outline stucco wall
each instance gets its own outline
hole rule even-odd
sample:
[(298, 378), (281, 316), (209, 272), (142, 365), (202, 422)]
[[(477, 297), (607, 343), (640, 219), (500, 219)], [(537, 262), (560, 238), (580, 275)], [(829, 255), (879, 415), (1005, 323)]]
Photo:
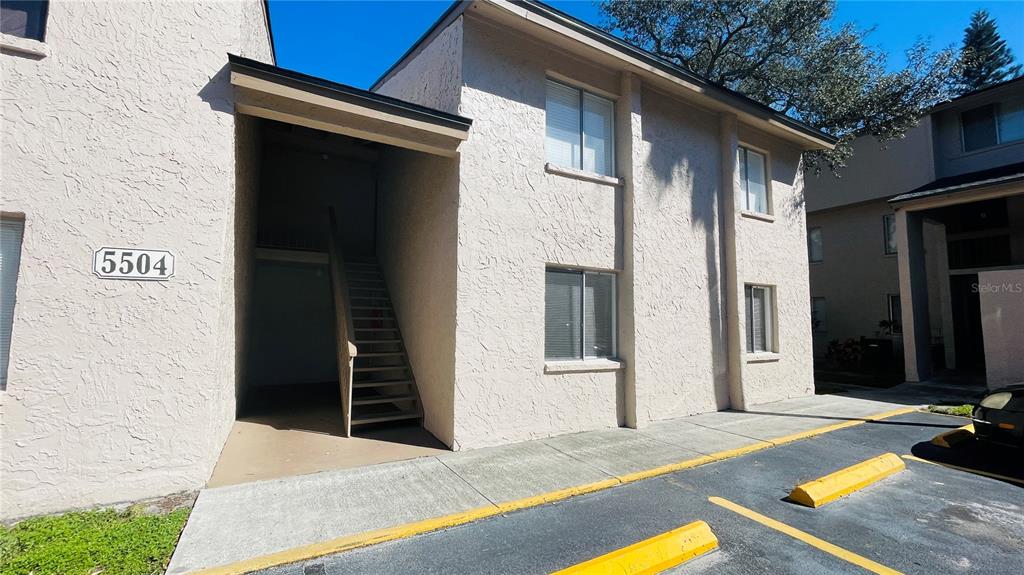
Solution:
[(809, 214), (820, 210), (891, 197), (904, 193), (930, 182), (935, 178), (933, 164), (932, 143), (932, 123), (927, 117), (919, 125), (907, 131), (903, 138), (883, 143), (870, 136), (858, 138), (853, 144), (854, 154), (847, 162), (847, 166), (839, 170), (838, 177), (825, 167), (820, 174), (805, 174), (806, 208)]
[(450, 113), (458, 113), (462, 87), (463, 19), (459, 17), (447, 27), (439, 31), (436, 37), (421, 45), (421, 50), (404, 61), (375, 91), (379, 93)]
[(634, 190), (634, 300), (637, 424), (728, 407), (727, 360), (719, 220), (721, 184), (721, 159), (717, 115), (693, 107), (654, 90), (642, 90), (642, 133), (637, 144), (642, 162), (634, 168), (636, 182)]
[[(203, 485), (218, 454), (234, 414), (235, 279), (234, 275), (235, 133), (224, 53), (269, 54), (265, 39), (239, 25), (262, 3), (113, 3), (56, 2), (50, 4), (46, 41), (51, 55), (37, 59), (4, 52), (0, 59), (3, 78), (2, 209), (27, 215), (7, 389), (0, 397), (2, 436), (2, 517), (9, 518), (87, 505), (159, 495)], [(176, 255), (176, 276), (166, 283), (99, 280), (91, 272), (92, 251), (104, 246), (168, 249)]]
[(564, 58), (522, 37), (498, 34), (487, 24), (465, 17), (464, 82), (460, 113), (474, 120), (469, 139), (461, 148), (459, 218), (455, 430), (455, 448), (478, 447), (618, 424), (619, 372), (544, 374), (544, 312), (546, 264), (613, 270), (616, 264), (616, 187), (547, 174), (544, 169), (545, 99), (545, 71), (551, 69), (576, 76), (613, 91), (618, 88), (616, 77), (581, 62)]
[(424, 426), (439, 439), (450, 446), (454, 440), (454, 387), (457, 218), (459, 185), (457, 159), (442, 158), (411, 151), (389, 148), (383, 152), (380, 163), (380, 199), (378, 215), (378, 258), (386, 278), (424, 410)]
[(878, 322), (888, 318), (887, 294), (899, 294), (899, 281), (896, 254), (885, 255), (883, 216), (894, 212), (885, 199), (807, 215), (807, 228), (821, 228), (823, 261), (810, 264), (810, 296), (826, 298), (826, 316), (823, 328), (815, 332), (815, 355), (823, 356), (828, 341), (835, 339), (844, 340), (848, 338), (871, 337), (879, 330)]
[[(737, 268), (740, 290), (746, 284), (765, 284), (774, 286), (775, 320), (777, 355), (768, 361), (753, 361), (745, 355), (742, 370), (743, 397), (748, 406), (789, 398), (814, 394), (813, 370), (805, 216), (803, 192), (803, 173), (800, 150), (776, 139), (745, 128), (741, 125), (738, 131), (739, 143), (768, 151), (771, 211), (774, 222), (739, 215), (736, 226)], [(745, 314), (739, 313), (740, 333), (746, 334)]]
[(980, 272), (978, 278), (985, 356), (987, 386), (992, 389), (1011, 384), (1024, 382), (1024, 330), (1020, 329), (1024, 322), (1024, 269)]

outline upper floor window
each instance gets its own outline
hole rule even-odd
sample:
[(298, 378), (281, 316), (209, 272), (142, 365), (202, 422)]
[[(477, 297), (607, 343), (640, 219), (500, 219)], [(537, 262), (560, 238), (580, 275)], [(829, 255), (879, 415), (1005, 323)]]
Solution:
[(545, 300), (545, 360), (579, 360), (597, 358), (610, 358), (615, 356), (616, 304), (615, 274), (572, 270), (548, 269), (546, 273)]
[(808, 232), (808, 245), (809, 261), (814, 263), (823, 261), (822, 231), (820, 227), (810, 228)]
[(743, 195), (743, 208), (747, 211), (770, 214), (767, 181), (766, 156), (763, 154), (745, 147), (738, 147), (738, 160), (740, 171), (740, 184)]
[(607, 176), (613, 176), (613, 102), (590, 93), (552, 80), (547, 80), (546, 102), (546, 136), (545, 149), (547, 162), (556, 166), (575, 169)]
[(889, 255), (897, 254), (896, 226), (894, 214), (884, 214), (883, 220), (884, 254)]
[(0, 33), (40, 41), (44, 40), (48, 6), (48, 2), (44, 0), (3, 0), (0, 4)]
[(967, 152), (1005, 143), (1024, 139), (1024, 101), (991, 104), (965, 111), (961, 113), (961, 121), (964, 152)]

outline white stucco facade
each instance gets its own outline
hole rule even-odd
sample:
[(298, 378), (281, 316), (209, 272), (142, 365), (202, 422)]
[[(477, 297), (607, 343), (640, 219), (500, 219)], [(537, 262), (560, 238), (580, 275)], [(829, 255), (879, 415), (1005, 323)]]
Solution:
[[(234, 416), (234, 281), (235, 125), (225, 67), (228, 51), (271, 62), (272, 58), (261, 1), (196, 3), (124, 3), (50, 2), (44, 57), (5, 49), (0, 57), (3, 96), (2, 211), (25, 219), (7, 388), (0, 395), (2, 442), (2, 515), (6, 518), (195, 489), (205, 483)], [(105, 246), (165, 249), (174, 253), (178, 265), (172, 282), (101, 281), (91, 273), (93, 251)]]
[[(406, 116), (382, 139), (365, 137), (365, 129), (386, 116), (379, 107), (346, 128), (344, 113), (325, 105), (312, 120), (286, 105), (297, 95), (296, 83), (275, 85), (250, 67), (233, 88), (225, 53), (272, 61), (262, 2), (118, 4), (54, 3), (50, 10), (45, 58), (3, 53), (3, 213), (26, 219), (8, 383), (2, 401), (3, 519), (201, 488), (210, 475), (242, 397), (255, 245), (261, 187), (288, 187), (267, 174), (261, 124), (269, 120), (330, 131), (375, 142), (376, 171), (358, 181), (373, 193), (374, 244), (415, 377), (426, 429), (453, 449), (468, 449), (619, 425), (641, 427), (653, 421), (731, 407), (736, 408), (813, 393), (801, 151), (821, 143), (739, 105), (637, 64), (624, 63), (549, 30), (505, 25), (519, 7), (496, 0), (472, 4), (444, 21), (374, 88), (375, 92), (473, 120), (467, 141), (429, 134)], [(614, 273), (617, 289), (617, 358), (567, 363), (545, 362), (545, 271), (549, 266)], [(545, 82), (552, 77), (615, 101), (615, 176), (576, 175), (548, 167), (545, 152)], [(168, 282), (104, 281), (91, 274), (92, 252), (103, 246), (166, 249), (176, 256), (176, 276)], [(768, 285), (774, 289), (774, 350), (754, 355), (745, 352), (744, 284)], [(766, 154), (771, 206), (768, 214), (745, 214), (739, 207), (737, 151), (741, 144)], [(404, 146), (417, 137), (434, 138), (423, 148)], [(263, 103), (267, 116), (245, 115)]]

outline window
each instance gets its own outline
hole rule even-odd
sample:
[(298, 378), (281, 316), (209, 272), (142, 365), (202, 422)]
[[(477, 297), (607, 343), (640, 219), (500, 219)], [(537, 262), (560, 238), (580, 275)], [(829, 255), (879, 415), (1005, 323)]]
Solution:
[(613, 102), (579, 89), (548, 80), (546, 106), (546, 140), (545, 145), (547, 162), (556, 166), (576, 169), (607, 176), (613, 176)]
[(3, 218), (0, 222), (0, 388), (6, 389), (10, 347), (15, 304), (18, 273), (20, 265), (21, 247), (24, 228), (24, 220)]
[(548, 269), (546, 274), (545, 311), (545, 360), (564, 360), (615, 357), (616, 303), (615, 274)]
[(808, 242), (809, 262), (823, 262), (822, 230), (819, 226), (815, 228), (811, 228), (808, 232)]
[(892, 255), (897, 253), (896, 229), (895, 216), (894, 214), (884, 214), (883, 220), (884, 253), (887, 255)]
[(36, 0), (25, 1), (21, 0), (3, 0), (0, 4), (0, 31), (5, 34), (41, 41), (44, 39), (48, 7), (48, 1)]
[(1024, 101), (1018, 101), (986, 105), (961, 112), (961, 122), (964, 152), (968, 152), (1000, 144), (1024, 139)]
[(827, 332), (826, 319), (826, 299), (823, 297), (811, 297), (811, 314), (812, 330), (815, 332)]
[(888, 319), (890, 323), (890, 329), (892, 334), (902, 334), (902, 313), (901, 302), (899, 294), (889, 294), (887, 297), (888, 315)]
[(774, 317), (773, 300), (773, 288), (767, 286), (747, 285), (745, 289), (747, 348), (747, 353), (768, 352), (774, 351), (773, 332)]
[(748, 211), (768, 214), (770, 212), (769, 205), (765, 155), (741, 146), (738, 150), (739, 156), (738, 160), (740, 171), (740, 183), (743, 194), (743, 208)]

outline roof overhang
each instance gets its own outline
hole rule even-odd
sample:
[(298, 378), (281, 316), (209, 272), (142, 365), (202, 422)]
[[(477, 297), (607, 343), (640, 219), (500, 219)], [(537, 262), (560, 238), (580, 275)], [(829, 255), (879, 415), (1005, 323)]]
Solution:
[(918, 204), (932, 204), (938, 201), (944, 204), (957, 203), (965, 201), (976, 201), (979, 194), (996, 197), (1024, 192), (1024, 162), (986, 170), (939, 179), (909, 192), (893, 197), (888, 201), (896, 207)]
[(426, 34), (375, 83), (371, 90), (381, 85), (438, 32), (462, 14), (468, 13), (521, 32), (610, 69), (635, 72), (653, 85), (703, 108), (718, 112), (736, 114), (740, 122), (774, 135), (805, 149), (834, 149), (837, 139), (743, 95), (708, 81), (670, 62), (560, 11), (535, 1), (475, 0), (454, 3)]
[(230, 80), (235, 92), (235, 109), (240, 113), (350, 136), (442, 156), (455, 156), (462, 141), (467, 139), (471, 123), (469, 119), (356, 88), (229, 54)]

